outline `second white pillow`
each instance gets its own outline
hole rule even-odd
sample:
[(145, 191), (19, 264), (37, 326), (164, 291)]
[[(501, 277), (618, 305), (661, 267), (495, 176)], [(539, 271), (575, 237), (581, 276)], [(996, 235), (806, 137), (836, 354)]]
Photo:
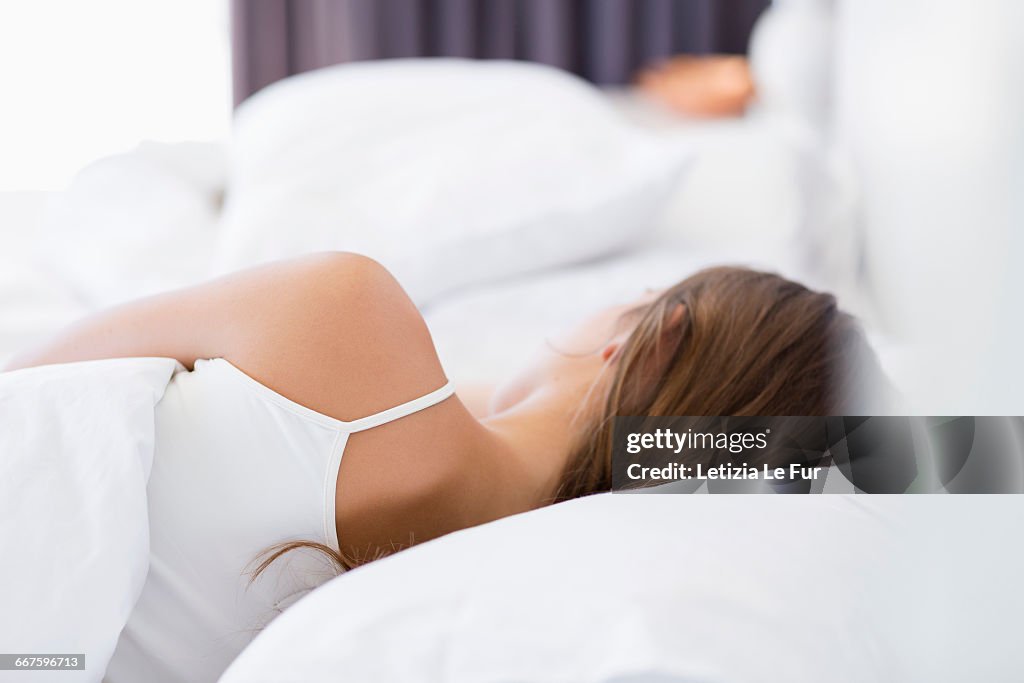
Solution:
[(287, 79), (254, 96), (238, 111), (219, 265), (223, 271), (318, 250), (352, 250), (373, 256), (392, 269), (420, 305), (453, 288), (542, 268), (591, 258), (625, 247), (642, 237), (668, 196), (690, 156), (686, 149), (659, 142), (621, 119), (595, 88), (564, 72), (532, 64), (446, 60), (375, 61), (335, 67)]

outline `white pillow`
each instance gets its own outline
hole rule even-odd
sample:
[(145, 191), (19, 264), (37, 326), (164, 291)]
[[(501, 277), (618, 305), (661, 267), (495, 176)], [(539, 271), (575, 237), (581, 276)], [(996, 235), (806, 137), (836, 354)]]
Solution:
[(90, 308), (110, 306), (123, 301), (195, 283), (209, 274), (215, 233), (225, 181), (226, 161), (223, 145), (212, 143), (183, 143), (169, 144), (146, 142), (130, 152), (100, 159), (81, 170), (65, 191), (55, 195), (47, 220), (36, 241), (36, 259), (46, 275), (72, 292), (81, 303)]
[(227, 670), (220, 683), (337, 680), (340, 672), (349, 680), (466, 683), (514, 682), (521, 683), (660, 681), (878, 681), (881, 667), (892, 679), (901, 680), (896, 653), (902, 628), (886, 610), (890, 595), (917, 581), (916, 573), (896, 570), (899, 561), (927, 562), (910, 540), (923, 537), (935, 518), (932, 510), (917, 517), (921, 524), (908, 525), (915, 506), (910, 497), (629, 495), (607, 494), (576, 500), (446, 536), (336, 578), (297, 603), (267, 627)]
[(374, 256), (390, 268), (420, 305), (453, 288), (539, 268), (587, 259), (624, 247), (642, 236), (674, 185), (690, 153), (677, 146), (660, 143), (622, 119), (595, 88), (562, 71), (529, 63), (443, 60), (394, 60), (343, 65), (287, 79), (254, 96), (237, 111), (230, 180), (221, 242), (220, 271), (318, 250), (352, 250)]
[(0, 642), (7, 653), (85, 654), (85, 670), (42, 673), (32, 680), (99, 682), (146, 578), (149, 565), (149, 529), (146, 488), (155, 446), (154, 408), (179, 363), (167, 358), (128, 358), (53, 365), (0, 373), (0, 546), (4, 555), (0, 565), (0, 589), (3, 597)]

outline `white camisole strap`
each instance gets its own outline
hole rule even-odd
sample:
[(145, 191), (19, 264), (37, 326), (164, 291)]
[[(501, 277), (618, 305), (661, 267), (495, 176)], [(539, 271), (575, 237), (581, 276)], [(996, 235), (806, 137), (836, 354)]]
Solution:
[(391, 422), (437, 404), (453, 395), (455, 389), (450, 381), (443, 386), (425, 395), (369, 416), (345, 423), (349, 432), (354, 433), (382, 425)]

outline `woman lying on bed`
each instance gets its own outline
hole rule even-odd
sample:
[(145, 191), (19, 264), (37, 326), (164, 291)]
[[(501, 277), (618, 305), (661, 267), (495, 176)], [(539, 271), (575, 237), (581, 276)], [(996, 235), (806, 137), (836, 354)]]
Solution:
[[(195, 679), (200, 657), (212, 673), (237, 653), (270, 612), (329, 577), (320, 554), (293, 549), (303, 545), (318, 549), (342, 568), (457, 530), (611, 487), (611, 418), (616, 415), (841, 415), (846, 361), (872, 357), (856, 321), (838, 310), (833, 298), (776, 276), (733, 267), (706, 270), (670, 288), (593, 317), (539, 356), (532, 369), (495, 391), (485, 409), (465, 405), (448, 384), (423, 318), (392, 276), (376, 262), (354, 254), (330, 253), (264, 266), (195, 287), (124, 305), (81, 322), (46, 346), (18, 360), (16, 366), (132, 356), (173, 357), (192, 372), (178, 372), (158, 406), (156, 454), (149, 484), (151, 567), (144, 592), (123, 634), (108, 675), (112, 682), (147, 670), (146, 680)], [(270, 547), (263, 577), (247, 588), (246, 566)]]

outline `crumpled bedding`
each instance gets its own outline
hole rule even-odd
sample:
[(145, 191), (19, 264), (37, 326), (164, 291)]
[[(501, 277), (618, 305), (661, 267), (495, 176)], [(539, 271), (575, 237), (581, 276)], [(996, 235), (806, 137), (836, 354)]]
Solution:
[(0, 373), (0, 499), (4, 504), (0, 522), (0, 600), (3, 604), (0, 637), (5, 653), (86, 654), (84, 671), (33, 671), (32, 681), (100, 682), (120, 633), (142, 589), (149, 563), (149, 532), (146, 488), (154, 452), (154, 410), (174, 372), (182, 367), (174, 359), (136, 358), (72, 363)]

